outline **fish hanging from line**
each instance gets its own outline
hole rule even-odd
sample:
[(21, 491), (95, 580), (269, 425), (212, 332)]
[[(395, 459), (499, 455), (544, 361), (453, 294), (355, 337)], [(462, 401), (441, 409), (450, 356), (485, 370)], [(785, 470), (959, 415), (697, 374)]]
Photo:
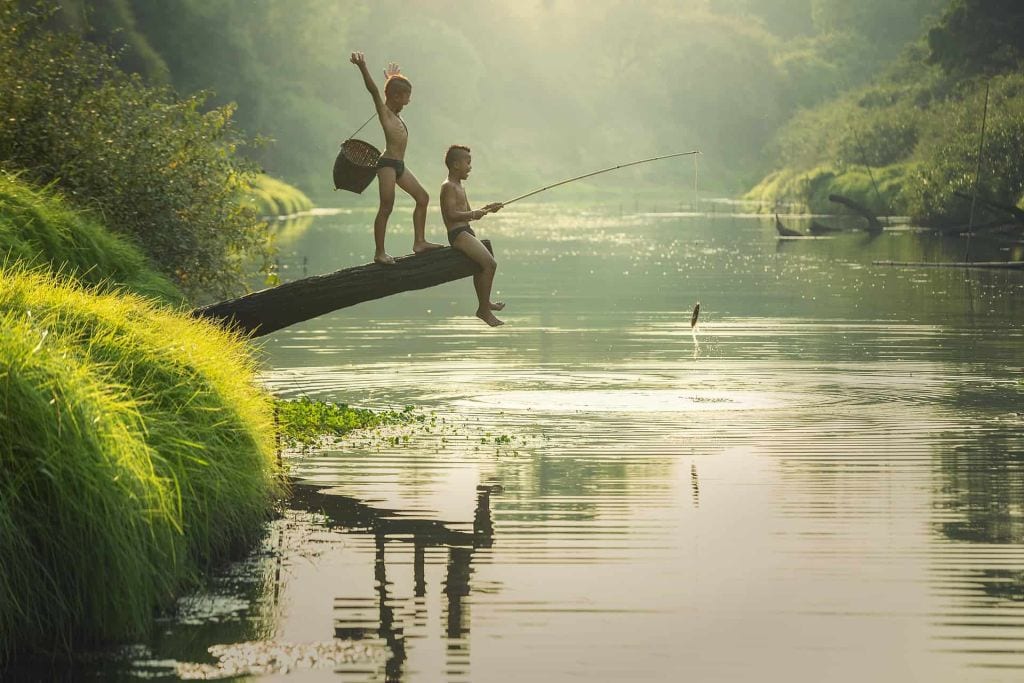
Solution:
[(698, 301), (694, 307), (690, 323), (691, 328), (695, 328), (698, 322), (699, 315), (700, 311), (700, 302)]

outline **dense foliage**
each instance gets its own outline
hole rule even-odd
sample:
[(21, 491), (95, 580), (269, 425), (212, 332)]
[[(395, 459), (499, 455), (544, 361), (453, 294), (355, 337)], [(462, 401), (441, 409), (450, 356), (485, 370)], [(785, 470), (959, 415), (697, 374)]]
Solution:
[(228, 292), (240, 284), (242, 259), (266, 254), (265, 231), (254, 210), (238, 200), (248, 187), (252, 171), (235, 153), (241, 139), (232, 124), (230, 106), (204, 112), (202, 95), (179, 98), (170, 88), (145, 85), (140, 78), (125, 75), (104, 51), (72, 34), (45, 30), (45, 14), (19, 12), (15, 0), (0, 0), (0, 140), (0, 156), (7, 167), (25, 170), (26, 179), (54, 184), (79, 205), (90, 206), (108, 227), (132, 237), (162, 271), (170, 275), (188, 294)]
[[(335, 203), (372, 202), (374, 197), (332, 194), (329, 171), (338, 144), (372, 113), (370, 102), (348, 58), (350, 50), (365, 50), (377, 76), (388, 60), (399, 61), (414, 83), (413, 101), (405, 114), (412, 132), (407, 161), (429, 192), (444, 178), (443, 152), (453, 141), (471, 145), (477, 153), (478, 192), (511, 193), (628, 159), (696, 148), (702, 149), (700, 185), (733, 192), (754, 181), (775, 162), (763, 149), (777, 128), (801, 107), (809, 107), (876, 76), (881, 65), (923, 30), (922, 22), (946, 0), (654, 0), (597, 0), (440, 2), (303, 0), (299, 12), (291, 0), (62, 0), (68, 25), (83, 25), (90, 12), (97, 27), (88, 35), (123, 49), (121, 61), (154, 82), (169, 82), (183, 92), (212, 88), (214, 104), (238, 103), (237, 120), (248, 133), (268, 135), (274, 142), (251, 153), (265, 171), (296, 183), (315, 197)], [(558, 194), (588, 192), (631, 194), (644, 187), (664, 191), (693, 185), (692, 165), (676, 163), (631, 169), (614, 176), (561, 188)], [(379, 145), (381, 132), (374, 122), (361, 135)]]
[[(781, 168), (754, 188), (750, 196), (761, 199), (796, 200), (817, 211), (833, 210), (826, 198), (831, 191), (850, 196), (880, 213), (907, 214), (922, 224), (953, 227), (969, 224), (971, 203), (962, 196), (973, 193), (976, 180), (980, 198), (1008, 206), (1021, 202), (1024, 187), (1024, 76), (1020, 72), (1019, 33), (986, 29), (994, 20), (1013, 26), (1024, 14), (1015, 4), (965, 0), (952, 3), (928, 34), (928, 44), (922, 39), (909, 46), (876, 83), (850, 90), (821, 105), (800, 112), (778, 131), (770, 147)], [(1009, 215), (983, 204), (974, 217), (976, 221), (1004, 219)], [(986, 139), (981, 147), (982, 122)]]
[(1018, 0), (954, 0), (938, 24), (929, 31), (930, 61), (941, 65), (946, 71), (962, 74), (1004, 72), (1020, 68), (1024, 61), (1024, 5)]

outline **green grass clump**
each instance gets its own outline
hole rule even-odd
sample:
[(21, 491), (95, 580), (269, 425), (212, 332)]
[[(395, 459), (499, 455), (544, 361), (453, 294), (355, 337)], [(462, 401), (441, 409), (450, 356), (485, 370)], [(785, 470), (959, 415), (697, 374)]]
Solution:
[(255, 385), (255, 365), (243, 340), (209, 323), (197, 321), (137, 296), (90, 291), (68, 278), (6, 266), (0, 269), (0, 468), (0, 654), (24, 651), (54, 651), (73, 643), (113, 640), (137, 635), (146, 629), (154, 611), (207, 567), (227, 558), (256, 539), (279, 491), (271, 399)]
[(72, 209), (52, 190), (35, 188), (15, 175), (0, 171), (0, 262), (18, 262), (30, 266), (42, 266), (62, 272), (90, 285), (119, 285), (142, 295), (173, 303), (183, 302), (183, 295), (169, 279), (159, 273), (151, 266), (142, 252), (125, 238), (112, 233), (99, 223)]
[(911, 164), (894, 164), (886, 167), (871, 169), (870, 174), (865, 167), (848, 167), (841, 170), (827, 165), (819, 166), (807, 171), (784, 169), (770, 174), (744, 196), (747, 200), (757, 201), (769, 209), (778, 202), (814, 213), (839, 213), (847, 210), (827, 199), (830, 194), (837, 194), (853, 200), (879, 215), (893, 214), (903, 207), (902, 194), (915, 166)]
[(257, 213), (262, 216), (287, 216), (312, 209), (314, 205), (310, 198), (297, 188), (265, 174), (260, 174), (253, 177), (249, 193), (249, 200), (253, 205)]
[(276, 405), (279, 432), (286, 446), (292, 448), (309, 448), (318, 446), (327, 438), (343, 436), (353, 430), (395, 425), (409, 424), (419, 419), (410, 405), (401, 410), (374, 411), (367, 409), (354, 408), (348, 405), (314, 400), (307, 397), (295, 400), (277, 400)]

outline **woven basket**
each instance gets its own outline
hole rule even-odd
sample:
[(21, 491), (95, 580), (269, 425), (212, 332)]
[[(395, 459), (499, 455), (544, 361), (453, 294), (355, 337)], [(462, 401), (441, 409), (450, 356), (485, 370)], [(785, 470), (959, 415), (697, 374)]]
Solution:
[(333, 167), (333, 178), (336, 189), (343, 189), (359, 194), (369, 185), (377, 173), (376, 164), (381, 155), (380, 151), (370, 144), (361, 140), (351, 138), (343, 142)]

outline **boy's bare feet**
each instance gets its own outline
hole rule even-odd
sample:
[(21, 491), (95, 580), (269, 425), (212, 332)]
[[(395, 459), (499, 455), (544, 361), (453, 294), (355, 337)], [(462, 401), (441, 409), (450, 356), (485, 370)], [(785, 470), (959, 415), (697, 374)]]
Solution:
[(374, 255), (374, 262), (379, 264), (386, 265), (394, 265), (396, 260), (385, 252), (382, 252)]
[(505, 308), (505, 302), (493, 302), (489, 304), (490, 310), (495, 311), (499, 311)]
[(444, 245), (429, 242), (425, 240), (421, 242), (415, 242), (413, 249), (414, 253), (421, 253), (432, 250), (442, 248)]
[(495, 317), (491, 310), (478, 310), (475, 315), (493, 328), (504, 324), (505, 322)]

